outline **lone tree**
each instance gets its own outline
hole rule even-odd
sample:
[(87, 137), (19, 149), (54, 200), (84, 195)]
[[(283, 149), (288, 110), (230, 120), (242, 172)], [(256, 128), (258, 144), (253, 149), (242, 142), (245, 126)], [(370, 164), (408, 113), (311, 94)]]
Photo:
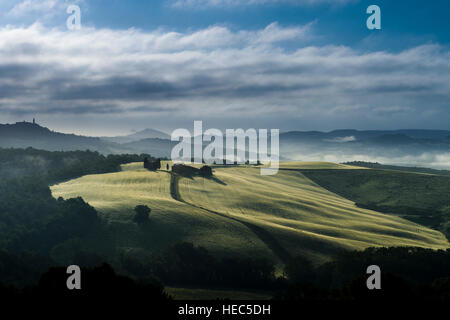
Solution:
[(144, 205), (139, 205), (135, 207), (134, 211), (136, 212), (134, 217), (133, 220), (136, 223), (140, 225), (144, 224), (149, 221), (149, 216), (151, 212), (151, 210), (148, 206)]
[(208, 166), (204, 166), (200, 168), (200, 174), (204, 177), (211, 177), (213, 174), (212, 168)]

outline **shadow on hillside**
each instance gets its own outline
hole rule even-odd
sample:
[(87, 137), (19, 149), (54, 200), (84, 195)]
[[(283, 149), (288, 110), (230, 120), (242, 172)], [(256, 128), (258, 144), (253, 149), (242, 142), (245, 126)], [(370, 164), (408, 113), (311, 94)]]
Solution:
[(206, 179), (211, 180), (219, 184), (223, 185), (227, 185), (227, 184), (218, 178), (214, 176), (210, 177), (203, 177)]
[(185, 165), (179, 165), (176, 170), (173, 166), (171, 174), (173, 175), (173, 174), (177, 175), (181, 177), (187, 178), (192, 180), (196, 177), (202, 177), (202, 178), (210, 180), (222, 185), (228, 185), (220, 179), (213, 175), (204, 175), (200, 169), (193, 167)]

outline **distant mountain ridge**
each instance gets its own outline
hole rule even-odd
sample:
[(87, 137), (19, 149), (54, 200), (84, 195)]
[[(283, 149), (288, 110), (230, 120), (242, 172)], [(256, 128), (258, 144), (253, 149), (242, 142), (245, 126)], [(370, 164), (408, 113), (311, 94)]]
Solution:
[(344, 129), (334, 130), (329, 132), (313, 131), (291, 131), (280, 134), (280, 135), (284, 140), (297, 139), (329, 139), (343, 137), (354, 136), (356, 140), (365, 140), (386, 135), (401, 135), (416, 139), (422, 139), (441, 140), (450, 139), (450, 130), (436, 130), (414, 129), (390, 130), (366, 130)]
[[(31, 147), (37, 149), (52, 151), (65, 151), (86, 150), (97, 151), (103, 154), (134, 153), (148, 153), (156, 157), (167, 157), (170, 155), (171, 145), (170, 136), (162, 132), (152, 129), (148, 129), (135, 133), (131, 135), (117, 138), (123, 138), (122, 142), (111, 141), (112, 139), (97, 137), (91, 137), (57, 132), (53, 131), (34, 122), (28, 122), (25, 121), (12, 124), (0, 124), (0, 148), (26, 148)], [(156, 136), (169, 137), (169, 139), (153, 138), (148, 138), (140, 139), (141, 137)]]
[(127, 143), (134, 142), (145, 139), (163, 139), (170, 140), (170, 135), (167, 134), (161, 131), (149, 128), (142, 130), (135, 133), (124, 136), (106, 137), (101, 137), (103, 140), (112, 142), (121, 143)]
[[(450, 169), (450, 130), (416, 130), (412, 129), (400, 130), (361, 130), (346, 129), (327, 132), (313, 131), (293, 131), (280, 134), (280, 160), (326, 161), (338, 162), (355, 161), (376, 161), (387, 164), (423, 166), (441, 169)], [(156, 157), (170, 157), (172, 148), (177, 142), (171, 141), (169, 134), (153, 129), (146, 129), (126, 136), (110, 137), (90, 137), (56, 132), (35, 123), (25, 122), (18, 122), (14, 124), (0, 124), (0, 148), (24, 148), (31, 147), (44, 150), (55, 151), (91, 150), (106, 154), (131, 153), (139, 154), (146, 153)]]
[(437, 169), (450, 169), (450, 130), (424, 130), (420, 129), (386, 130), (358, 130), (346, 129), (327, 132), (311, 131), (293, 131), (280, 134), (280, 153), (283, 159), (310, 161), (325, 161), (338, 162), (361, 161), (376, 161), (381, 163), (393, 165), (429, 167)]
[(89, 137), (72, 134), (68, 134), (51, 131), (51, 130), (38, 124), (24, 121), (13, 124), (0, 124), (0, 147), (7, 148), (23, 148), (32, 147), (38, 149), (53, 151), (63, 151), (84, 150), (88, 149), (104, 153), (108, 153), (114, 149), (114, 145), (109, 144), (96, 137)]

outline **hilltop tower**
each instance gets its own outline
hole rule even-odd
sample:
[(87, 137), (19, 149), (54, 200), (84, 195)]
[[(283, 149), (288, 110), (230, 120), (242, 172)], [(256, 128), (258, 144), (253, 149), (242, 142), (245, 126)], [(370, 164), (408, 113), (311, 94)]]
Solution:
[(34, 117), (33, 120), (33, 125), (36, 124), (35, 119)]

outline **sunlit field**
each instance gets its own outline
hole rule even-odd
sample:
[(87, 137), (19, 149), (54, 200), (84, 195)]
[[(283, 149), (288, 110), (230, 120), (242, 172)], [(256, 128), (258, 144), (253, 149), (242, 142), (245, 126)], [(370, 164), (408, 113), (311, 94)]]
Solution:
[[(279, 262), (291, 256), (302, 254), (318, 264), (329, 259), (330, 255), (341, 249), (362, 249), (372, 246), (416, 246), (432, 248), (449, 248), (449, 243), (441, 233), (398, 217), (356, 207), (353, 202), (326, 190), (305, 177), (298, 169), (340, 169), (344, 170), (360, 168), (326, 163), (281, 163), (279, 174), (272, 176), (261, 176), (259, 167), (245, 166), (215, 167), (213, 178), (193, 177), (181, 177), (165, 170), (150, 172), (143, 168), (141, 162), (122, 166), (122, 172), (86, 176), (51, 187), (54, 197), (70, 198), (80, 196), (101, 212), (110, 224), (117, 226), (116, 240), (124, 247), (138, 248), (143, 247), (157, 250), (177, 241), (189, 241), (206, 248), (217, 255), (227, 255), (240, 254), (248, 256), (263, 257)], [(152, 210), (149, 227), (144, 230), (132, 222), (133, 208), (139, 204), (148, 205)], [(161, 168), (166, 169), (166, 163)]]
[[(143, 168), (142, 163), (121, 166), (123, 172), (95, 175), (90, 175), (51, 187), (53, 197), (71, 198), (80, 196), (91, 205), (95, 207), (116, 231), (116, 239), (119, 247), (128, 248), (144, 248), (158, 250), (179, 241), (187, 241), (206, 248), (220, 255), (232, 255), (236, 253), (251, 254), (276, 259), (273, 254), (258, 237), (246, 227), (241, 224), (175, 200), (171, 197), (170, 188), (170, 173), (163, 171), (151, 172)], [(141, 204), (148, 205), (152, 210), (149, 224), (144, 230), (132, 222), (135, 206)]]

